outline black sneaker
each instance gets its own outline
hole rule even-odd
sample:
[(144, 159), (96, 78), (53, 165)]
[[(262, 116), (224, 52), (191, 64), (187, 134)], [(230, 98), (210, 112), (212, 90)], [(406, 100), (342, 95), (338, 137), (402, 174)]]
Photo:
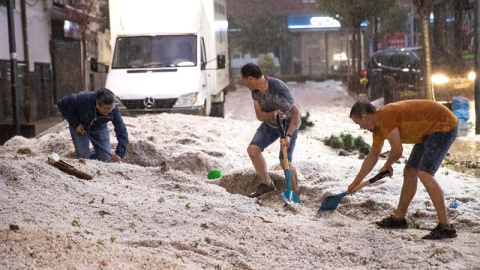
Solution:
[(261, 183), (257, 188), (257, 190), (253, 193), (252, 193), (247, 197), (254, 198), (260, 196), (264, 194), (275, 190), (276, 189), (274, 184), (273, 181), (269, 184), (269, 185)]
[(456, 229), (454, 225), (453, 224), (447, 225), (441, 224), (439, 223), (429, 234), (425, 235), (422, 239), (433, 240), (449, 238), (453, 238), (457, 237)]
[(392, 215), (386, 218), (385, 218), (378, 222), (376, 222), (377, 225), (382, 228), (390, 228), (394, 229), (396, 228), (400, 229), (407, 228), (408, 226), (406, 219), (397, 219)]

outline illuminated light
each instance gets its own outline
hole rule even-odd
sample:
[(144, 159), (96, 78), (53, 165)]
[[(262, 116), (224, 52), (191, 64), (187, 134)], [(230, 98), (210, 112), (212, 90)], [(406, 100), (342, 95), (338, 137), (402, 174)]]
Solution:
[(341, 27), (341, 25), (339, 21), (331, 17), (312, 17), (310, 20), (311, 25), (315, 27), (327, 27), (325, 28), (334, 27)]
[(432, 83), (437, 84), (444, 84), (449, 82), (449, 78), (446, 76), (442, 74), (436, 74), (432, 76)]
[(344, 61), (348, 60), (348, 58), (346, 52), (340, 52), (342, 53), (334, 54), (333, 56), (333, 60), (336, 61)]
[(473, 71), (472, 71), (468, 73), (468, 79), (472, 81), (474, 81), (476, 78), (476, 73)]
[(214, 24), (215, 30), (227, 30), (228, 28), (228, 21), (224, 20), (216, 20), (218, 21), (214, 21)]

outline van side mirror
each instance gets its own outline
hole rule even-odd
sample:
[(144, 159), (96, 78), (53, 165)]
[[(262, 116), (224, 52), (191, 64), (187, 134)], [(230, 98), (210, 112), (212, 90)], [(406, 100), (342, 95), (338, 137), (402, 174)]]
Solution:
[(226, 62), (225, 55), (217, 55), (217, 68), (220, 69), (224, 69), (226, 66)]
[(96, 72), (98, 72), (98, 63), (97, 59), (92, 57), (91, 59), (90, 57), (90, 67), (91, 71)]

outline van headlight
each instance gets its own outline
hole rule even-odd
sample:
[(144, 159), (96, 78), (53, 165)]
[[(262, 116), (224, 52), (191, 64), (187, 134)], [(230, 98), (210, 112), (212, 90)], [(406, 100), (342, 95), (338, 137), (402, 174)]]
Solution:
[(474, 81), (476, 78), (476, 73), (474, 71), (470, 71), (468, 74), (468, 79), (472, 81)]
[(449, 82), (449, 78), (446, 76), (442, 74), (436, 74), (432, 76), (432, 83), (435, 84), (444, 84)]
[(188, 106), (199, 105), (203, 105), (204, 97), (203, 95), (197, 92), (193, 93), (192, 93), (180, 96), (177, 100), (175, 104), (175, 106)]

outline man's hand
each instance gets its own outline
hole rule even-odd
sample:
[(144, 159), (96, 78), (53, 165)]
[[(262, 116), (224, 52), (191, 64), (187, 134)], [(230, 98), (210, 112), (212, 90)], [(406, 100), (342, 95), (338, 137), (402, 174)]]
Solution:
[(83, 125), (81, 124), (79, 124), (76, 128), (77, 133), (79, 133), (83, 135), (85, 134), (85, 130)]
[(348, 186), (347, 193), (349, 195), (353, 195), (352, 191), (358, 184), (354, 182), (353, 182)]
[(116, 154), (112, 154), (111, 158), (110, 159), (111, 162), (121, 162), (122, 160), (122, 158)]
[(280, 116), (280, 120), (282, 120), (286, 119), (287, 116), (283, 112), (279, 110), (275, 110), (274, 112), (273, 110), (273, 115), (275, 120), (278, 114)]
[(387, 170), (389, 171), (388, 176), (391, 177), (393, 176), (393, 168), (392, 166), (388, 166), (384, 165), (379, 171), (380, 172), (387, 171)]
[(287, 135), (285, 139), (281, 139), (280, 142), (280, 147), (283, 148), (281, 147), (286, 147), (288, 150), (290, 143), (290, 137), (288, 136)]

